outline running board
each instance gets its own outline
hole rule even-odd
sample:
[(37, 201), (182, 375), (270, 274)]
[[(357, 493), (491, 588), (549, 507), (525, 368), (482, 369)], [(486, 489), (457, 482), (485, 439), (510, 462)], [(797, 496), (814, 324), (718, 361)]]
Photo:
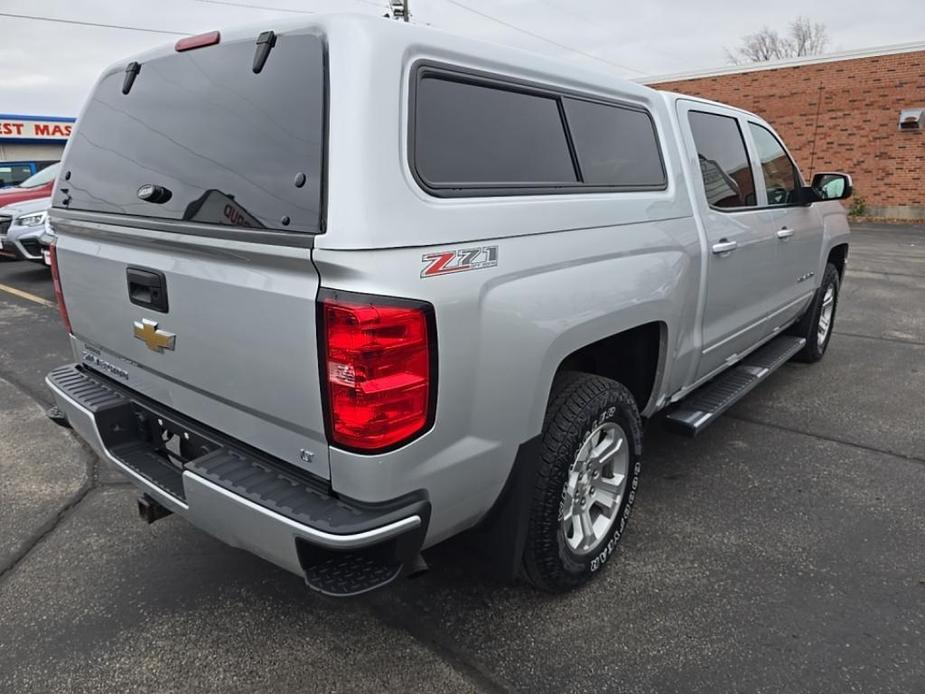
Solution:
[(804, 338), (781, 336), (771, 341), (693, 392), (678, 404), (665, 420), (668, 428), (677, 433), (692, 437), (696, 436), (717, 419), (724, 412), (802, 349), (806, 342)]

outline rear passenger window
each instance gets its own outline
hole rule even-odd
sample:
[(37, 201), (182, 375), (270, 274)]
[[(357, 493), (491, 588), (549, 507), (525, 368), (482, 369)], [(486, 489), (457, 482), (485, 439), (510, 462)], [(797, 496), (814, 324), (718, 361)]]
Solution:
[(496, 186), (542, 186), (577, 183), (577, 177), (556, 98), (433, 77), (425, 77), (418, 86), (414, 145), (414, 163), (421, 178), (430, 186), (450, 188), (474, 188)]
[(762, 126), (752, 123), (748, 123), (759, 155), (768, 202), (770, 206), (791, 204), (794, 200), (800, 179), (796, 166), (790, 158), (776, 137), (768, 130)]
[(601, 103), (565, 98), (564, 102), (566, 115), (578, 158), (583, 182), (587, 184), (609, 186), (624, 186), (640, 188), (664, 186), (666, 178), (652, 120), (645, 112)]
[(691, 111), (689, 115), (689, 122), (697, 149), (707, 200), (712, 206), (720, 208), (733, 208), (757, 205), (754, 179), (744, 140), (736, 118), (716, 114)]

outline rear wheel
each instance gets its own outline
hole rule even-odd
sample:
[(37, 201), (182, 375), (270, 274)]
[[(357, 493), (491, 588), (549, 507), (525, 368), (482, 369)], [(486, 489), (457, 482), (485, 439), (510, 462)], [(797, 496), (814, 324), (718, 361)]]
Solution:
[(544, 424), (539, 474), (533, 495), (524, 561), (525, 575), (536, 587), (552, 591), (562, 591), (582, 585), (597, 573), (609, 559), (621, 538), (635, 498), (640, 468), (641, 424), (634, 398), (624, 386), (610, 379), (577, 372), (566, 372), (556, 376)]
[(824, 355), (832, 336), (840, 286), (840, 276), (836, 267), (832, 264), (827, 264), (822, 281), (812, 303), (803, 316), (790, 331), (794, 335), (806, 338), (806, 343), (802, 350), (795, 355), (794, 360), (810, 363), (820, 361)]

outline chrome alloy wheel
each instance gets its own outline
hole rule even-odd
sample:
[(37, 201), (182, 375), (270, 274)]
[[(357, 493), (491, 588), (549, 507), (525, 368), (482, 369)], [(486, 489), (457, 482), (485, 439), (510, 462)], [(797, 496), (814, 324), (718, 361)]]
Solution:
[(827, 288), (824, 295), (818, 323), (817, 334), (817, 343), (820, 349), (824, 346), (827, 337), (831, 328), (834, 309), (835, 297), (835, 287), (830, 284)]
[(599, 547), (613, 526), (624, 495), (629, 467), (629, 447), (624, 430), (614, 422), (605, 422), (591, 432), (580, 447), (570, 468), (563, 489), (559, 513), (560, 528), (569, 547), (575, 554), (582, 555), (592, 552)]

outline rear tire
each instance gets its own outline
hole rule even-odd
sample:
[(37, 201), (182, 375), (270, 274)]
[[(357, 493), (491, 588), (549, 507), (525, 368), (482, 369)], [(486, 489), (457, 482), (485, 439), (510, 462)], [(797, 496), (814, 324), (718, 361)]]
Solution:
[(613, 380), (578, 372), (562, 372), (554, 381), (543, 429), (541, 456), (531, 506), (524, 560), (524, 574), (535, 587), (552, 592), (561, 592), (583, 585), (600, 570), (612, 555), (621, 538), (635, 499), (639, 476), (642, 432), (640, 419), (635, 401), (628, 389)]
[(822, 360), (832, 336), (840, 287), (840, 276), (836, 267), (830, 263), (826, 267), (821, 284), (810, 306), (804, 315), (790, 330), (790, 334), (807, 339), (802, 350), (792, 358), (797, 362), (812, 363)]

